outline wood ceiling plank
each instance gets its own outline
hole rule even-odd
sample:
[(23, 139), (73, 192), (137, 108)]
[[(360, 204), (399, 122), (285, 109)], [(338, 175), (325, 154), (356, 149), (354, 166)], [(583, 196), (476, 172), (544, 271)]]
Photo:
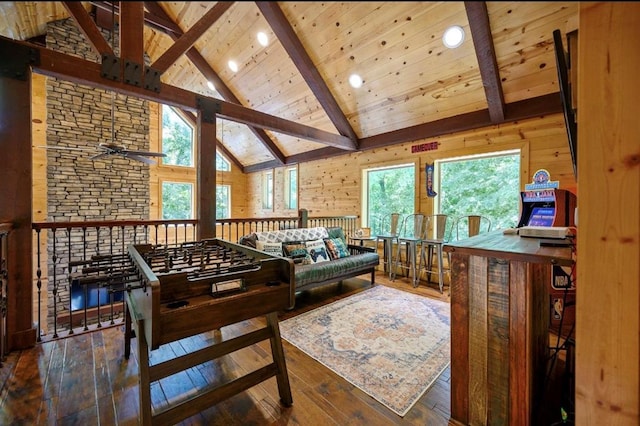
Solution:
[[(226, 85), (196, 48), (191, 48), (186, 53), (187, 57), (204, 76), (207, 80), (212, 82), (218, 91), (225, 100), (236, 103), (241, 104), (241, 103), (232, 91)], [(276, 160), (282, 164), (286, 161), (282, 152), (265, 132), (264, 130), (251, 127), (250, 130), (259, 141), (264, 144)], [(170, 16), (156, 3), (150, 1), (147, 7), (156, 15), (167, 21), (171, 21)], [(181, 35), (177, 33), (168, 33), (169, 37), (175, 40)]]
[(357, 137), (329, 89), (286, 18), (276, 2), (266, 2), (260, 1), (256, 3), (259, 9), (268, 21), (274, 32), (300, 72), (306, 82), (341, 135), (349, 136), (353, 143), (353, 147), (356, 147), (356, 143)]
[(190, 27), (188, 31), (178, 38), (172, 46), (159, 58), (150, 66), (162, 73), (181, 56), (187, 52), (193, 45), (229, 8), (234, 2), (217, 2), (214, 6), (207, 11), (195, 24)]

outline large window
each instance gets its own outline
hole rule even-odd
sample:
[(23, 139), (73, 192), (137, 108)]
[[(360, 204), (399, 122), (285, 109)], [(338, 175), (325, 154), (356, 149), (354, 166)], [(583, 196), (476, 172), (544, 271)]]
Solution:
[(365, 198), (363, 216), (366, 220), (367, 226), (371, 228), (371, 234), (376, 235), (388, 231), (390, 214), (396, 212), (402, 215), (415, 213), (416, 203), (416, 177), (415, 164), (411, 163), (389, 167), (368, 169), (363, 171), (363, 186)]
[(262, 205), (263, 209), (273, 209), (273, 171), (263, 172), (262, 179)]
[(217, 152), (216, 153), (216, 170), (219, 171), (227, 171), (225, 172), (231, 171), (231, 166), (229, 161), (223, 156)]
[(223, 219), (230, 218), (231, 205), (231, 201), (230, 197), (231, 191), (230, 185), (216, 185), (216, 219)]
[(171, 107), (166, 105), (162, 105), (162, 152), (167, 155), (162, 160), (162, 164), (194, 167), (193, 157), (193, 149), (194, 131), (192, 126), (179, 114)]
[(293, 210), (297, 209), (298, 205), (297, 180), (297, 168), (293, 167), (286, 170), (285, 179), (285, 198), (286, 208)]
[(469, 156), (436, 161), (435, 171), (436, 203), (436, 209), (440, 213), (448, 214), (453, 218), (469, 214), (477, 214), (489, 217), (492, 222), (492, 229), (501, 229), (517, 226), (519, 215), (520, 187), (520, 151), (509, 151), (484, 155)]
[(193, 219), (193, 185), (189, 183), (162, 182), (162, 219)]

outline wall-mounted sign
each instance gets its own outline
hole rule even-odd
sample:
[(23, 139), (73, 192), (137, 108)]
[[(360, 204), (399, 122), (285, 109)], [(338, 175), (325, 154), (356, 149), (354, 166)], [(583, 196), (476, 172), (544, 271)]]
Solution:
[(411, 152), (414, 153), (436, 150), (438, 149), (438, 142), (432, 142), (426, 143), (415, 145), (414, 144), (411, 148)]
[(534, 174), (532, 183), (525, 185), (525, 191), (539, 190), (546, 189), (559, 188), (559, 181), (551, 181), (549, 172), (545, 169), (538, 169)]

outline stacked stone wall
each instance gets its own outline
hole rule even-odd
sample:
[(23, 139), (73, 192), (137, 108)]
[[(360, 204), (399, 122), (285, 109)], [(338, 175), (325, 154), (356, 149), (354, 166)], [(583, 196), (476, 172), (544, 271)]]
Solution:
[[(54, 78), (47, 78), (46, 88), (47, 118), (47, 220), (51, 222), (121, 220), (148, 219), (150, 210), (149, 187), (149, 165), (118, 156), (110, 156), (97, 160), (90, 158), (101, 152), (98, 148), (100, 143), (114, 143), (133, 150), (149, 150), (149, 106), (148, 101)], [(105, 229), (99, 236), (93, 231), (85, 241), (83, 234), (69, 236), (67, 232), (57, 231), (55, 247), (53, 238), (48, 238), (49, 279), (48, 285), (49, 324), (53, 316), (52, 309), (54, 298), (63, 309), (68, 309), (70, 281), (67, 277), (69, 261), (80, 260), (98, 250), (105, 254), (114, 246), (120, 251), (123, 233), (112, 233)], [(100, 59), (71, 19), (49, 23), (46, 40), (48, 48), (98, 63)], [(111, 32), (104, 31), (105, 38), (115, 47)], [(52, 147), (68, 147), (68, 150), (56, 149)], [(66, 278), (54, 281), (53, 276)]]

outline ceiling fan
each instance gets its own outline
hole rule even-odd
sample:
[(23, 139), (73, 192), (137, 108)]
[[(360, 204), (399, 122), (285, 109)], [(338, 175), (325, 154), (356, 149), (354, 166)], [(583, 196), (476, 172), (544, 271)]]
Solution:
[[(115, 114), (114, 110), (115, 106), (115, 92), (112, 92), (111, 115), (111, 141), (108, 143), (100, 143), (97, 145), (98, 153), (88, 158), (92, 160), (100, 160), (112, 156), (118, 156), (141, 162), (148, 164), (156, 164), (156, 162), (148, 157), (166, 157), (166, 154), (159, 152), (154, 152), (138, 150), (129, 150), (126, 146), (115, 143)], [(86, 151), (92, 149), (88, 147), (45, 146), (44, 146), (40, 148), (73, 151)]]
[[(111, 141), (108, 143), (99, 143), (97, 148), (100, 152), (90, 157), (89, 160), (100, 160), (112, 156), (118, 156), (148, 164), (156, 164), (156, 162), (148, 157), (166, 157), (166, 154), (159, 152), (154, 152), (138, 150), (129, 150), (126, 146), (115, 143), (115, 101), (116, 93), (111, 91)], [(41, 148), (74, 151), (87, 151), (91, 147), (76, 147), (54, 146), (41, 146)], [(112, 29), (115, 28), (115, 11), (113, 3), (112, 6)], [(113, 32), (110, 36), (113, 37)]]

